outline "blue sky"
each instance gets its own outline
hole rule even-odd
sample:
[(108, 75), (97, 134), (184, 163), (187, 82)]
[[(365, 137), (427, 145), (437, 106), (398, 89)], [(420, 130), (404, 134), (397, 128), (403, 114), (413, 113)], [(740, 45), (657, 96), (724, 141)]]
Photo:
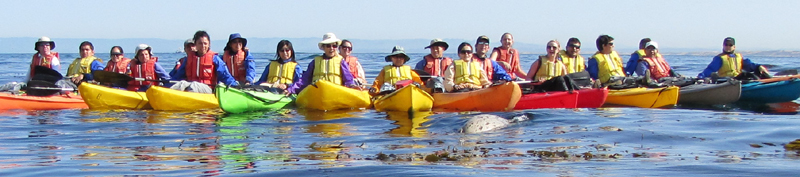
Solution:
[(495, 42), (505, 32), (513, 33), (517, 42), (544, 44), (553, 38), (564, 42), (570, 37), (579, 37), (586, 47), (584, 53), (595, 51), (594, 40), (599, 34), (609, 34), (617, 39), (615, 43), (618, 47), (635, 47), (641, 38), (649, 37), (659, 42), (661, 47), (682, 48), (721, 48), (723, 38), (730, 36), (737, 38), (737, 48), (741, 50), (799, 50), (800, 46), (796, 41), (800, 40), (800, 28), (795, 20), (800, 14), (796, 9), (800, 5), (800, 1), (743, 1), (735, 0), (691, 1), (687, 0), (671, 1), (482, 1), (465, 0), (453, 1), (386, 1), (382, 0), (362, 1), (245, 1), (170, 0), (166, 1), (145, 0), (136, 1), (6, 1), (4, 10), (0, 11), (4, 23), (0, 27), (0, 37), (33, 37), (48, 36), (52, 38), (143, 38), (188, 39), (196, 30), (203, 29), (209, 31), (213, 40), (225, 39), (230, 33), (238, 32), (247, 37), (283, 37), (287, 38), (320, 37), (327, 32), (334, 32), (341, 38), (366, 39), (416, 39), (449, 38), (474, 40), (478, 35), (487, 35)]

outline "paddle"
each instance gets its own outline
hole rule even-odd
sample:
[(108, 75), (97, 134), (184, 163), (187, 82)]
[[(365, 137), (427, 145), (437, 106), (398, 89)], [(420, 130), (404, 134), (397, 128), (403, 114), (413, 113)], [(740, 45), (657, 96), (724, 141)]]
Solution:
[(414, 69), (413, 71), (417, 73), (422, 81), (424, 81), (431, 78), (432, 77), (431, 74), (423, 70)]
[(121, 74), (119, 73), (99, 70), (98, 71), (94, 71), (92, 72), (95, 81), (103, 83), (110, 83), (113, 85), (123, 86), (127, 86), (128, 82), (131, 81), (150, 81), (166, 83), (176, 83), (177, 81), (158, 80), (154, 80), (141, 78), (135, 78), (125, 74)]
[(27, 83), (26, 89), (25, 87), (26, 93), (27, 95), (34, 96), (47, 96), (55, 94), (63, 90), (66, 91), (74, 91), (74, 89), (65, 88), (61, 88), (59, 87), (55, 84), (47, 81), (37, 80), (32, 80)]
[(790, 70), (785, 70), (777, 72), (775, 75), (776, 76), (782, 76), (793, 75), (797, 75), (798, 73), (798, 69), (788, 69)]

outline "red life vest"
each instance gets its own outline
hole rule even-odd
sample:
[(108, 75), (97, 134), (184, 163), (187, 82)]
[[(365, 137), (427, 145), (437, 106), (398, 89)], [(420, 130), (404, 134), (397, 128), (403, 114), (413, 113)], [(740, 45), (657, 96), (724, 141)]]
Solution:
[(478, 61), (479, 61), (482, 66), (483, 70), (487, 73), (485, 73), (488, 79), (490, 80), (493, 78), (493, 74), (494, 70), (493, 71), (493, 66), (490, 59), (483, 59), (479, 58), (474, 55), (473, 60)]
[[(155, 71), (155, 65), (158, 59), (157, 57), (153, 57), (146, 63), (140, 63), (139, 61), (135, 61), (131, 62), (130, 69), (130, 76), (136, 78), (143, 78), (149, 80), (156, 80), (158, 79), (157, 75)], [(129, 81), (127, 89), (131, 91), (138, 91), (141, 86), (152, 85), (157, 85), (157, 82), (149, 81)]]
[(51, 63), (53, 58), (60, 58), (58, 53), (56, 52), (51, 52), (51, 53), (43, 58), (41, 57), (39, 53), (37, 53), (32, 56), (32, 60), (30, 68), (30, 74), (31, 78), (35, 73), (34, 72), (34, 67), (37, 66), (42, 66), (53, 69)]
[(189, 53), (185, 62), (186, 75), (187, 81), (194, 81), (203, 83), (213, 87), (217, 84), (217, 80), (215, 70), (215, 66), (213, 62), (213, 58), (219, 54), (210, 50), (202, 56), (197, 56), (196, 53)]
[(112, 60), (109, 61), (104, 69), (104, 71), (115, 72), (122, 74), (124, 74), (128, 72), (128, 66), (131, 60), (131, 59), (126, 58), (122, 58), (119, 62), (115, 62)]
[(666, 63), (662, 57), (658, 56), (654, 57), (643, 57), (642, 60), (646, 61), (649, 66), (648, 70), (649, 70), (651, 75), (653, 79), (659, 79), (665, 77), (669, 77), (670, 75), (670, 66)]
[(347, 64), (350, 70), (350, 71), (354, 78), (359, 79), (365, 77), (359, 74), (359, 70), (363, 68), (359, 67), (358, 58), (357, 58), (353, 56), (347, 56), (344, 60)]
[(453, 60), (452, 59), (448, 57), (444, 57), (442, 60), (433, 58), (431, 55), (426, 55), (424, 58), (426, 62), (426, 66), (423, 70), (429, 73), (433, 76), (444, 77), (444, 72), (448, 66), (452, 64)]
[(234, 55), (226, 51), (223, 56), (223, 60), (226, 64), (227, 68), (230, 73), (234, 78), (236, 80), (241, 83), (247, 83), (246, 76), (247, 74), (245, 64), (246, 53), (244, 51), (240, 50)]
[(507, 68), (506, 69), (504, 65), (501, 65), (514, 80), (516, 78), (516, 74), (519, 64), (519, 52), (515, 49), (503, 49), (499, 47), (497, 47), (493, 49), (493, 50), (497, 51), (498, 57), (497, 55), (496, 61), (508, 62), (511, 68)]

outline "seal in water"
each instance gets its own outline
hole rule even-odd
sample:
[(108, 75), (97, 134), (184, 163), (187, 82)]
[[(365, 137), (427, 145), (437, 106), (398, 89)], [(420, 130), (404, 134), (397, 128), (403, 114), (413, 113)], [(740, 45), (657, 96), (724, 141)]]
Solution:
[(524, 121), (529, 119), (527, 115), (523, 114), (515, 116), (510, 120), (500, 116), (489, 114), (478, 114), (472, 116), (465, 124), (460, 130), (461, 133), (469, 133), (467, 134), (480, 133), (485, 132), (502, 128), (516, 122)]

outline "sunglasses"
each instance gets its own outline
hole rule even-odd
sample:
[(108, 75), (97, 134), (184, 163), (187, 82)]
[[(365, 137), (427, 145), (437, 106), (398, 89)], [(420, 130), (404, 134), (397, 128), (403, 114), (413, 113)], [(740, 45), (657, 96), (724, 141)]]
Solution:
[(614, 45), (613, 41), (612, 43), (611, 43), (606, 44), (610, 46), (614, 46)]
[(37, 46), (50, 46), (50, 44), (48, 43), (41, 43)]
[(470, 54), (473, 52), (470, 50), (462, 50), (458, 52), (461, 54)]
[(487, 45), (490, 43), (486, 42), (479, 42), (477, 43), (476, 44), (476, 45), (480, 44)]
[(291, 49), (282, 49), (283, 52), (291, 52)]
[(555, 46), (547, 46), (547, 49), (556, 49), (559, 47)]
[(334, 44), (323, 44), (322, 46), (325, 48), (338, 48), (338, 45)]
[(111, 57), (121, 56), (124, 54), (110, 54)]
[(343, 49), (352, 50), (352, 47), (350, 46), (339, 46)]
[(570, 47), (577, 49), (580, 49), (581, 46), (579, 45), (574, 45), (570, 44), (570, 45), (567, 46)]

